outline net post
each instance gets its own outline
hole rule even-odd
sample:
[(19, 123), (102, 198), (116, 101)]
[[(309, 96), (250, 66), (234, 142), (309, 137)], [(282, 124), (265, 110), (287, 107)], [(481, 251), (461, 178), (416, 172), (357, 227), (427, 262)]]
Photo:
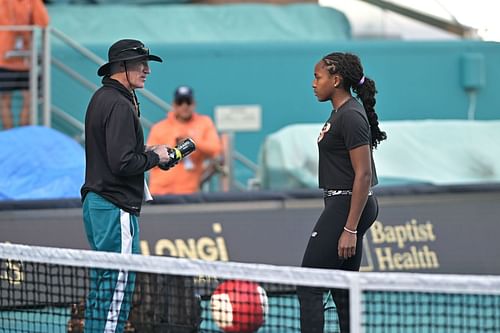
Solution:
[(359, 278), (358, 276), (352, 276), (350, 280), (349, 293), (350, 320), (349, 324), (351, 333), (362, 333), (361, 310), (361, 290)]

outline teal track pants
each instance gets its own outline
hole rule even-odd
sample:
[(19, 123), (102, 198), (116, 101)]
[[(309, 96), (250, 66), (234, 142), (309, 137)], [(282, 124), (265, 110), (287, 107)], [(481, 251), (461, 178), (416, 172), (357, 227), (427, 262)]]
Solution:
[[(90, 273), (89, 292), (86, 303), (85, 318), (85, 333), (109, 333), (122, 332), (129, 314), (135, 282), (135, 273), (122, 270), (91, 269)], [(91, 192), (86, 195), (83, 205), (83, 219), (88, 241), (92, 250), (123, 253), (140, 253), (139, 246), (139, 235), (138, 218), (124, 211), (96, 193)]]

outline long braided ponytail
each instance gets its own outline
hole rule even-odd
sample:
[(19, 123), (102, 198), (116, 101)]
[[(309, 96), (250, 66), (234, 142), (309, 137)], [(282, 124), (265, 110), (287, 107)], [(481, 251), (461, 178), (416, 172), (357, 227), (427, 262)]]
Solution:
[(322, 59), (325, 63), (330, 74), (340, 74), (343, 79), (342, 83), (343, 87), (346, 91), (353, 91), (363, 104), (371, 129), (371, 139), (372, 147), (376, 148), (379, 143), (387, 138), (386, 133), (380, 129), (377, 115), (374, 108), (376, 103), (375, 95), (377, 92), (374, 81), (364, 75), (362, 66), (359, 57), (350, 53), (341, 53), (338, 52), (329, 54)]

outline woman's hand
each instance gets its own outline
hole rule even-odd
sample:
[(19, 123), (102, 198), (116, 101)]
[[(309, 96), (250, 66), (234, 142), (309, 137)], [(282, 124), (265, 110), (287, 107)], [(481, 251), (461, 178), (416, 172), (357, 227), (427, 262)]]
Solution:
[(350, 233), (344, 230), (340, 237), (338, 244), (338, 254), (340, 258), (348, 259), (349, 258), (355, 255), (356, 251), (357, 235), (353, 233)]

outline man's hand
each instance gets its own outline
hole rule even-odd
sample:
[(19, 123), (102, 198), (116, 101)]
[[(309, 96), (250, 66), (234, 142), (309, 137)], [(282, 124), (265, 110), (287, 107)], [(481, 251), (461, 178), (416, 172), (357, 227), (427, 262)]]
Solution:
[(169, 153), (170, 148), (166, 145), (155, 145), (157, 146), (152, 146), (153, 148), (152, 150), (158, 155), (160, 159), (159, 163), (165, 163), (169, 162), (170, 158)]

